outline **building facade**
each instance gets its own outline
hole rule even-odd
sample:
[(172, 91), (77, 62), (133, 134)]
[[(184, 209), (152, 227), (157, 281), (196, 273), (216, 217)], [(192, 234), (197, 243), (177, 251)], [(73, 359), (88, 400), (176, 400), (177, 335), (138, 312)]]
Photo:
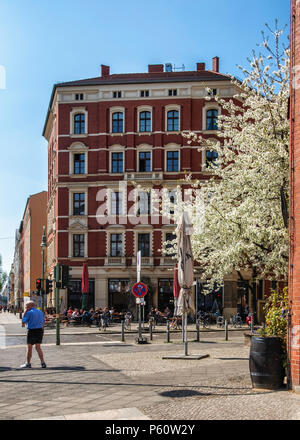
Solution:
[(13, 263), (14, 271), (14, 292), (13, 305), (16, 310), (21, 310), (23, 307), (23, 223), (21, 220), (19, 228), (15, 231), (15, 246)]
[[(43, 133), (48, 143), (48, 213), (47, 228), (48, 251), (47, 267), (50, 276), (56, 263), (66, 264), (72, 267), (72, 278), (69, 289), (61, 292), (61, 307), (80, 306), (82, 265), (88, 263), (90, 282), (89, 306), (113, 306), (116, 310), (129, 309), (134, 312), (136, 304), (129, 288), (136, 280), (136, 256), (139, 249), (142, 254), (142, 278), (149, 288), (145, 304), (156, 306), (162, 311), (167, 305), (172, 308), (173, 296), (172, 288), (174, 260), (163, 253), (165, 242), (172, 239), (175, 227), (170, 220), (158, 216), (152, 194), (164, 190), (172, 204), (189, 188), (184, 179), (187, 173), (191, 173), (193, 178), (203, 180), (210, 178), (205, 166), (207, 161), (213, 160), (212, 152), (198, 152), (198, 145), (190, 145), (182, 135), (182, 131), (192, 131), (206, 138), (216, 139), (217, 117), (221, 110), (213, 98), (216, 93), (227, 100), (238, 93), (229, 76), (219, 73), (219, 57), (214, 57), (211, 70), (207, 70), (204, 63), (197, 63), (195, 71), (174, 71), (170, 65), (148, 65), (148, 73), (124, 74), (111, 74), (108, 66), (101, 65), (101, 75), (95, 78), (54, 85)], [(216, 300), (223, 306), (226, 316), (237, 312), (237, 304), (249, 301), (248, 290), (238, 282), (238, 277), (232, 274), (225, 282), (224, 289), (204, 297), (201, 290), (203, 286), (199, 278), (197, 305), (211, 308)], [(262, 302), (264, 297), (264, 286), (258, 289)], [(250, 280), (250, 275), (244, 274), (245, 280)], [(211, 100), (206, 99), (209, 93)]]
[[(36, 279), (42, 277), (42, 253), (41, 246), (43, 227), (47, 225), (47, 191), (43, 191), (28, 197), (23, 216), (23, 279), (23, 303), (25, 304), (32, 296), (36, 290)], [(46, 264), (46, 252), (43, 258)]]
[(292, 0), (291, 3), (291, 78), (290, 111), (291, 131), (290, 142), (290, 205), (289, 209), (290, 213), (290, 219), (289, 230), (290, 236), (289, 283), (289, 293), (291, 309), (291, 322), (288, 347), (289, 354), (291, 381), (291, 386), (295, 389), (300, 390), (300, 234), (299, 230), (300, 222), (299, 208), (300, 202), (300, 195), (299, 191), (300, 185), (300, 86), (299, 77), (300, 55), (300, 1)]

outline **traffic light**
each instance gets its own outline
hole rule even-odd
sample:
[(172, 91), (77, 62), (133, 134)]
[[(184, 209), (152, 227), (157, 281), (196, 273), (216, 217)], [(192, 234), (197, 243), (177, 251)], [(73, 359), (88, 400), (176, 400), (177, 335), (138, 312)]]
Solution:
[(36, 288), (38, 292), (40, 292), (42, 288), (42, 280), (43, 279), (40, 278), (36, 279)]
[(46, 294), (52, 293), (53, 289), (53, 280), (47, 279), (46, 280)]
[(62, 274), (61, 279), (61, 286), (64, 290), (64, 288), (68, 288), (69, 282), (69, 278), (71, 278), (70, 272), (72, 269), (70, 266), (66, 265), (62, 265), (61, 268), (62, 272), (60, 273)]

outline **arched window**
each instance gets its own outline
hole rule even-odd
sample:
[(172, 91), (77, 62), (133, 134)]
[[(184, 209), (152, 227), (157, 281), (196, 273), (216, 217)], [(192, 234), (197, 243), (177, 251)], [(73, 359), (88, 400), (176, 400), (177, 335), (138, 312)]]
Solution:
[(208, 110), (206, 114), (206, 129), (209, 130), (217, 130), (218, 128), (218, 110), (214, 109), (210, 109), (212, 110)]
[(151, 112), (149, 111), (142, 111), (139, 116), (139, 131), (142, 132), (150, 132), (151, 130)]
[(81, 113), (74, 115), (74, 133), (77, 134), (84, 134), (85, 132), (85, 114)]
[(169, 110), (167, 114), (167, 131), (178, 131), (179, 129), (179, 112), (176, 110)]
[(121, 112), (114, 112), (112, 115), (112, 132), (115, 133), (122, 133), (123, 131), (123, 113)]

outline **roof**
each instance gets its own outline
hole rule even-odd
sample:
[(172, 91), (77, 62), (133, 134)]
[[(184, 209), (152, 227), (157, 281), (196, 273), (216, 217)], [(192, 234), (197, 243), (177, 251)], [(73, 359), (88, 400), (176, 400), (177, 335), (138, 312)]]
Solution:
[(59, 83), (54, 84), (51, 96), (43, 131), (43, 135), (45, 134), (46, 126), (55, 94), (57, 88), (62, 87), (97, 86), (100, 85), (113, 85), (132, 84), (159, 83), (199, 81), (227, 81), (232, 78), (228, 75), (222, 74), (214, 71), (206, 70), (199, 71), (162, 72), (140, 73), (114, 74), (92, 78)]

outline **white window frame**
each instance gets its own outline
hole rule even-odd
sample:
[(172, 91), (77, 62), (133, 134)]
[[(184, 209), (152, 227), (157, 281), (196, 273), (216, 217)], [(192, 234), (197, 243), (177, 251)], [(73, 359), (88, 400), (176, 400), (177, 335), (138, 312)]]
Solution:
[[(69, 189), (69, 216), (72, 217), (76, 217), (81, 218), (88, 215), (88, 189), (85, 187), (72, 188), (74, 187), (70, 188)], [(73, 210), (73, 195), (76, 193), (84, 193), (85, 195), (85, 205), (84, 214), (82, 215), (74, 215)]]
[(218, 131), (216, 130), (207, 130), (206, 121), (206, 117), (207, 111), (212, 110), (217, 110), (218, 112), (218, 117), (221, 113), (221, 108), (215, 103), (208, 103), (203, 107), (202, 114), (202, 131), (206, 132), (207, 133), (215, 133)]
[[(137, 154), (136, 158), (137, 162), (137, 172), (141, 172), (144, 173), (148, 172), (152, 172), (153, 168), (153, 157), (152, 146), (144, 144), (145, 145), (138, 146), (136, 150), (137, 150), (136, 154)], [(150, 154), (150, 171), (140, 171), (140, 164), (139, 157), (140, 153), (146, 153), (149, 152)]]
[(149, 257), (144, 257), (147, 258), (153, 257), (153, 233), (152, 226), (148, 226), (148, 227), (145, 226), (141, 227), (137, 226), (134, 230), (134, 255), (137, 255), (138, 249), (138, 234), (148, 234), (150, 235), (149, 240)]
[[(73, 137), (86, 137), (88, 133), (88, 112), (85, 107), (74, 107), (70, 113), (70, 135)], [(75, 122), (74, 119), (77, 114), (81, 114), (82, 112), (85, 116), (85, 129), (84, 133), (80, 134), (75, 134), (75, 129), (74, 131), (75, 126)]]
[[(165, 131), (168, 133), (177, 133), (181, 131), (181, 107), (182, 106), (173, 104), (175, 105), (170, 104), (170, 105), (165, 106)], [(178, 111), (179, 115), (178, 120), (178, 125), (179, 129), (176, 131), (168, 131), (168, 112), (171, 111)]]
[[(107, 191), (107, 210), (108, 216), (117, 217), (121, 217), (126, 216), (127, 209), (127, 202), (126, 204), (127, 199), (127, 195), (124, 187), (124, 189), (117, 187), (113, 187), (115, 188), (108, 188)], [(112, 193), (114, 193), (115, 192), (120, 192), (122, 195), (122, 202), (121, 207), (122, 211), (121, 213), (117, 215), (112, 213)]]
[[(73, 143), (69, 148), (70, 153), (69, 156), (69, 173), (72, 177), (81, 176), (88, 174), (88, 153), (89, 147), (86, 146), (82, 143)], [(75, 154), (85, 154), (85, 173), (83, 174), (74, 174), (74, 158)]]
[[(87, 258), (88, 256), (88, 232), (85, 230), (73, 230), (69, 232), (69, 258), (72, 259), (80, 259)], [(73, 241), (73, 236), (77, 234), (78, 236), (79, 234), (84, 235), (84, 256), (76, 257), (74, 256)]]
[[(111, 174), (116, 175), (123, 175), (125, 172), (125, 150), (124, 146), (118, 145), (114, 145), (109, 147), (109, 170)], [(112, 154), (114, 153), (122, 153), (123, 155), (123, 172), (121, 173), (113, 173), (112, 170)]]
[[(165, 164), (164, 169), (166, 173), (176, 174), (180, 173), (181, 169), (181, 153), (180, 146), (177, 144), (169, 144), (165, 146), (165, 155), (164, 160)], [(173, 151), (177, 151), (178, 153), (178, 171), (168, 171), (167, 168), (167, 152), (171, 152)]]
[(122, 237), (122, 252), (120, 257), (125, 257), (125, 234), (124, 229), (115, 228), (117, 229), (112, 229), (105, 231), (107, 232), (106, 236), (107, 242), (107, 246), (106, 253), (107, 257), (111, 257), (113, 258), (117, 256), (111, 256), (111, 235), (114, 234), (120, 234)]
[[(151, 134), (153, 130), (153, 107), (151, 106), (141, 106), (137, 107), (137, 131), (138, 133), (148, 135), (146, 134)], [(144, 132), (140, 131), (140, 113), (144, 112), (145, 111), (150, 112), (151, 122), (151, 126), (150, 131)]]
[[(123, 107), (117, 106), (113, 106), (115, 107), (110, 107), (110, 133), (113, 135), (117, 135), (124, 134), (125, 132), (125, 108)], [(119, 112), (123, 114), (123, 131), (118, 133), (113, 133), (112, 128), (113, 128), (113, 124), (112, 119), (114, 113), (116, 113)]]

